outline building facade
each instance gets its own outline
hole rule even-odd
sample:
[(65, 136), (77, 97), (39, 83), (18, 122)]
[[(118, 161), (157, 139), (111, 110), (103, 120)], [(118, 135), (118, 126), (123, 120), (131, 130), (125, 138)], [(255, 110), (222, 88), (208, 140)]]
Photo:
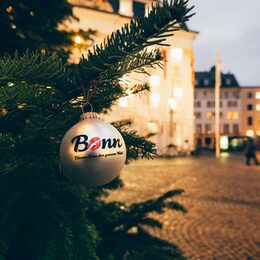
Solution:
[[(194, 40), (198, 32), (181, 30), (175, 33), (174, 37), (169, 37), (166, 42), (172, 46), (163, 48), (162, 49), (165, 58), (164, 63), (164, 69), (157, 68), (149, 71), (151, 76), (136, 74), (127, 75), (122, 81), (122, 85), (124, 80), (129, 84), (149, 82), (151, 87), (151, 92), (137, 96), (130, 96), (120, 99), (106, 118), (107, 121), (112, 121), (131, 118), (134, 128), (137, 129), (139, 134), (147, 137), (157, 144), (158, 153), (161, 154), (165, 153), (166, 147), (171, 144), (176, 145), (180, 150), (188, 141), (191, 151), (194, 147), (194, 67), (193, 39)], [(95, 1), (79, 0), (71, 0), (70, 2), (74, 5), (73, 12), (81, 22), (70, 25), (74, 29), (81, 29), (86, 30), (90, 29), (98, 31), (95, 38), (95, 43), (100, 43), (109, 35), (114, 31), (120, 28), (131, 19), (134, 15), (144, 15), (153, 2), (146, 0)], [(76, 62), (84, 51), (83, 49), (75, 49), (72, 59)]]
[[(213, 149), (215, 146), (215, 67), (212, 67), (210, 71), (202, 72), (195, 72), (195, 94), (194, 98), (195, 120), (195, 142), (198, 147)], [(230, 73), (224, 74), (223, 72), (221, 75), (220, 104), (220, 134), (223, 136), (239, 136), (241, 132), (241, 120), (242, 116), (241, 105), (241, 89), (234, 75)]]
[(241, 134), (255, 138), (259, 146), (260, 144), (260, 86), (256, 87), (244, 87), (244, 86), (240, 88), (241, 96), (241, 110), (242, 108), (241, 116), (242, 114), (241, 121)]

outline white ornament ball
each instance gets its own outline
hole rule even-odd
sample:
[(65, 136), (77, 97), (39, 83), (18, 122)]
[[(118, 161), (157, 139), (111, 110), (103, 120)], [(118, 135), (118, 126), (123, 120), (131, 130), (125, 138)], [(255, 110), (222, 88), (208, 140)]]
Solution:
[(81, 117), (81, 121), (69, 129), (63, 138), (60, 148), (60, 157), (62, 166), (65, 172), (71, 175), (80, 183), (92, 187), (101, 186), (110, 182), (117, 177), (125, 164), (126, 156), (126, 146), (123, 138), (119, 131), (110, 124), (98, 119), (95, 113), (84, 113)]

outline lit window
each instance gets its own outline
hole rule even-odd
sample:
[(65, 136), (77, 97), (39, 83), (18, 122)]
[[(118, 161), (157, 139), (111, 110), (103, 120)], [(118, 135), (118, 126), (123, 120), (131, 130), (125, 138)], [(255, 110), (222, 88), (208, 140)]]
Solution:
[(215, 113), (213, 112), (207, 112), (207, 116), (206, 114), (207, 119), (213, 119), (215, 115)]
[(251, 137), (255, 136), (254, 135), (254, 131), (252, 130), (247, 130), (246, 132), (246, 136)]
[(226, 119), (231, 120), (229, 119), (234, 119), (235, 120), (239, 118), (239, 116), (238, 112), (234, 111), (228, 111), (226, 114)]
[(170, 54), (174, 61), (180, 62), (182, 59), (183, 54), (183, 50), (180, 48), (171, 48), (170, 50)]
[(256, 133), (257, 136), (260, 136), (260, 130), (257, 130)]
[(260, 99), (260, 91), (256, 92), (256, 96), (255, 94), (256, 99)]
[(172, 98), (171, 97), (168, 101), (168, 104), (171, 110), (176, 110), (177, 106), (176, 100)]
[(233, 112), (233, 119), (238, 119), (239, 117), (238, 112)]
[(256, 105), (256, 111), (260, 111), (260, 103), (259, 103), (257, 104)]
[(160, 96), (158, 92), (153, 92), (152, 94), (151, 92), (150, 100), (152, 104), (154, 107), (158, 107), (160, 103)]
[(150, 84), (153, 86), (159, 86), (160, 84), (160, 76), (158, 75), (151, 75), (150, 78)]
[(155, 134), (159, 132), (159, 127), (158, 123), (154, 121), (151, 121), (147, 123), (148, 132), (151, 134)]
[(183, 89), (180, 87), (174, 87), (173, 89), (173, 93), (174, 97), (182, 97), (183, 95)]
[(127, 107), (128, 105), (128, 101), (126, 97), (123, 97), (119, 98), (119, 102), (118, 100), (119, 106), (123, 107)]

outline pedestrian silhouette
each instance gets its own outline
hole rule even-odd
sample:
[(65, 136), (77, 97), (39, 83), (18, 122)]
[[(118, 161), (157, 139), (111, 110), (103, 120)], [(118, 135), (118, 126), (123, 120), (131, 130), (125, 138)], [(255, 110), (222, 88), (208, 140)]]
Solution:
[(247, 140), (246, 145), (246, 154), (245, 152), (246, 160), (246, 165), (250, 165), (251, 158), (252, 160), (253, 158), (255, 165), (259, 165), (259, 163), (256, 156), (256, 146), (253, 139), (249, 137)]

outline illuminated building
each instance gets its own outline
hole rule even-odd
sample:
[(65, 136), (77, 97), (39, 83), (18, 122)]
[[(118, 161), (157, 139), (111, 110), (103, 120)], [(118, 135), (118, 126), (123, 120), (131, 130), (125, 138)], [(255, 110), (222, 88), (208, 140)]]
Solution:
[[(188, 141), (191, 151), (194, 147), (194, 109), (193, 105), (194, 101), (194, 65), (193, 42), (198, 32), (180, 30), (172, 37), (167, 38), (166, 42), (172, 46), (160, 48), (164, 52), (165, 61), (164, 59), (165, 66), (164, 70), (159, 68), (155, 70), (150, 70), (151, 76), (138, 74), (130, 75), (127, 76), (132, 83), (148, 82), (151, 87), (151, 92), (149, 93), (121, 98), (118, 103), (106, 117), (107, 121), (113, 121), (123, 119), (132, 119), (134, 129), (137, 129), (139, 134), (147, 137), (157, 144), (158, 154), (163, 154), (167, 146), (171, 144), (175, 145), (181, 150), (184, 144)], [(95, 43), (101, 43), (107, 35), (120, 28), (134, 16), (139, 15), (145, 15), (153, 2), (146, 0), (140, 0), (136, 1), (130, 0), (93, 1), (81, 0), (69, 0), (74, 5), (73, 12), (80, 22), (69, 24), (73, 29), (96, 30)], [(79, 50), (75, 49), (73, 52), (72, 60), (77, 62), (76, 58), (81, 56), (79, 52), (86, 54), (83, 47)]]

